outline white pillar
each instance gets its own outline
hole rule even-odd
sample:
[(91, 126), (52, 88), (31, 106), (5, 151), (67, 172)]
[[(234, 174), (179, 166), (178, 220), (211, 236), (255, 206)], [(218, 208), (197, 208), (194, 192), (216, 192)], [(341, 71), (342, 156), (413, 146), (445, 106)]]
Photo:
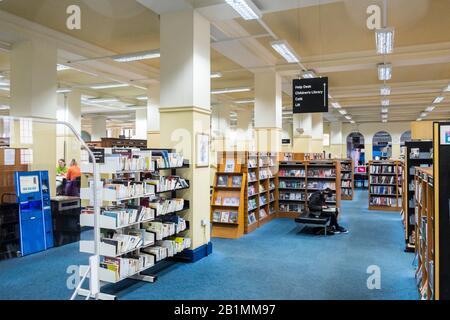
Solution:
[(346, 144), (344, 141), (342, 131), (342, 122), (336, 121), (330, 123), (330, 152), (332, 153), (333, 157), (340, 158), (346, 158)]
[(147, 140), (147, 129), (148, 123), (147, 112), (147, 108), (145, 109), (140, 109), (135, 111), (135, 138), (138, 139)]
[(159, 83), (154, 85), (151, 85), (148, 89), (147, 117), (147, 133), (148, 147), (156, 148), (160, 148), (160, 113), (159, 109), (160, 103), (160, 87)]
[[(68, 123), (72, 125), (77, 133), (81, 135), (81, 91), (75, 90), (66, 94), (58, 94), (58, 102), (57, 119)], [(64, 158), (68, 161), (75, 159), (79, 161), (80, 157), (80, 151), (81, 145), (71, 130), (65, 126), (58, 125), (57, 130), (57, 159)]]
[(293, 152), (298, 153), (308, 153), (312, 152), (312, 145), (313, 123), (313, 119), (312, 114), (293, 114)]
[(161, 148), (175, 148), (178, 152), (182, 152), (185, 158), (190, 160), (191, 166), (180, 174), (189, 179), (191, 183), (190, 189), (183, 193), (185, 199), (190, 200), (191, 206), (185, 217), (190, 223), (189, 235), (192, 240), (192, 249), (198, 248), (210, 242), (210, 211), (205, 209), (210, 207), (210, 170), (209, 165), (203, 166), (198, 164), (197, 155), (201, 153), (201, 157), (209, 154), (209, 150), (202, 147), (206, 146), (198, 144), (199, 134), (210, 134), (210, 118), (211, 114), (210, 101), (210, 71), (210, 22), (194, 10), (189, 9), (182, 11), (165, 13), (161, 15), (160, 22), (161, 77), (160, 104), (161, 134)]
[(269, 151), (278, 152), (281, 148), (281, 140), (280, 142), (282, 123), (282, 85), (280, 75), (271, 70), (258, 72), (255, 75), (255, 131), (257, 143), (257, 150), (262, 151)]
[[(37, 39), (14, 43), (10, 54), (11, 78), (11, 104), (10, 115), (18, 117), (31, 117), (55, 120), (57, 109), (57, 73), (56, 69), (57, 61), (57, 50), (54, 44)], [(12, 146), (32, 148), (33, 152), (33, 159), (32, 170), (48, 170), (52, 194), (55, 190), (56, 152), (56, 125), (45, 125), (34, 122), (30, 127), (30, 121), (24, 121), (20, 123), (16, 122), (12, 142)]]
[(91, 140), (94, 141), (101, 141), (101, 138), (105, 138), (107, 135), (107, 131), (106, 116), (97, 116), (93, 118), (92, 119), (92, 125)]
[(313, 113), (312, 116), (312, 122), (311, 147), (311, 151), (314, 153), (322, 153), (323, 151), (323, 117), (322, 113)]

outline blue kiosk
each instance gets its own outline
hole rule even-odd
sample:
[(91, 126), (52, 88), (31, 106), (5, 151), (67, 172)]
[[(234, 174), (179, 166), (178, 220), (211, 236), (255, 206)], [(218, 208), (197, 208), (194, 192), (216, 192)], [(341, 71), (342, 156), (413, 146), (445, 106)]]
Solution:
[(46, 250), (54, 246), (51, 206), (49, 178), (48, 171), (35, 171), (33, 172), (15, 172), (15, 178), (16, 192), (19, 203), (19, 214), (21, 255), (23, 256)]

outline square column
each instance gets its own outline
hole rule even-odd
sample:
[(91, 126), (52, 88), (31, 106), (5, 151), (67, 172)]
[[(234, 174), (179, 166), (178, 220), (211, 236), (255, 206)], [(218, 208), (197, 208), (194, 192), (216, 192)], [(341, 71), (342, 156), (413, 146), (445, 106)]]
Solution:
[(92, 117), (91, 141), (101, 141), (101, 138), (103, 138), (107, 137), (107, 125), (106, 120), (107, 122), (107, 117), (102, 115)]
[(321, 153), (324, 151), (323, 148), (323, 117), (322, 113), (313, 113), (311, 117), (312, 117), (312, 121), (311, 142), (311, 152), (316, 153)]
[(201, 150), (202, 145), (198, 144), (199, 134), (210, 134), (210, 23), (202, 16), (194, 10), (189, 9), (182, 11), (165, 13), (161, 15), (161, 82), (160, 99), (161, 147), (175, 149), (183, 154), (185, 158), (190, 160), (191, 165), (189, 169), (184, 170), (179, 173), (190, 180), (190, 188), (179, 195), (191, 202), (191, 208), (185, 215), (186, 219), (190, 221), (189, 235), (192, 240), (192, 249), (196, 249), (208, 244), (210, 240), (210, 166), (198, 167), (196, 162), (197, 154), (206, 151), (209, 155), (209, 149)]
[(255, 73), (255, 132), (257, 144), (257, 150), (264, 152), (279, 152), (281, 148), (282, 111), (282, 85), (280, 75), (271, 70), (267, 70)]
[(337, 122), (331, 122), (330, 125), (330, 153), (331, 153), (333, 157), (340, 158), (346, 158), (346, 143), (344, 143), (343, 135), (342, 130), (342, 122), (341, 122), (335, 121)]
[(143, 109), (140, 109), (135, 111), (135, 138), (138, 139), (147, 140), (147, 134), (148, 130), (147, 128), (148, 124), (147, 113), (147, 108)]
[(312, 123), (312, 114), (293, 114), (293, 152), (298, 153), (308, 153), (312, 152), (312, 132), (313, 128)]
[[(57, 119), (71, 124), (78, 133), (81, 134), (81, 91), (73, 90), (72, 92), (65, 94), (58, 94), (58, 100)], [(57, 129), (57, 159), (64, 158), (68, 164), (73, 159), (80, 161), (81, 151), (81, 146), (71, 130), (64, 126), (58, 124)]]
[(48, 170), (51, 187), (51, 193), (55, 194), (56, 154), (56, 125), (40, 124), (26, 118), (36, 118), (56, 120), (57, 108), (57, 73), (56, 69), (57, 61), (57, 47), (53, 44), (39, 39), (14, 43), (10, 54), (11, 72), (11, 104), (10, 115), (24, 118), (23, 120), (13, 123), (11, 146), (33, 149), (33, 164), (30, 166), (31, 170)]
[(150, 148), (160, 148), (161, 144), (160, 143), (160, 114), (159, 110), (160, 102), (160, 86), (158, 83), (157, 85), (153, 85), (148, 88), (147, 118), (147, 146)]

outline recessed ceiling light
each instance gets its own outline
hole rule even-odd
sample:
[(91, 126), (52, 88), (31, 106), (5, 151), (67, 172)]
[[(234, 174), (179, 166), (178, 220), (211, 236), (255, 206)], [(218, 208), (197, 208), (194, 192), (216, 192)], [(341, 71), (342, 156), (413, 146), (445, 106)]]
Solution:
[(429, 115), (425, 112), (422, 112), (420, 115), (421, 118), (424, 118), (428, 116)]
[(212, 73), (211, 76), (212, 79), (222, 78), (223, 76), (224, 75), (220, 72), (214, 72), (216, 73)]
[(344, 117), (348, 120), (351, 120), (352, 118), (352, 117), (348, 115)]
[(342, 108), (340, 104), (337, 102), (333, 102), (332, 104), (333, 108), (337, 109), (341, 109)]
[(427, 107), (425, 111), (427, 112), (431, 112), (435, 110), (433, 109), (437, 108), (434, 106), (430, 106), (428, 107)]
[(353, 120), (350, 121), (351, 124), (355, 124), (356, 122)]
[(236, 93), (243, 92), (247, 92), (251, 91), (251, 88), (245, 87), (243, 88), (231, 88), (219, 89), (213, 90), (212, 89), (211, 94), (215, 95), (216, 94)]
[(378, 67), (378, 77), (380, 81), (386, 81), (391, 79), (392, 77), (392, 65), (390, 64), (379, 64)]
[(289, 63), (298, 63), (300, 60), (294, 51), (285, 40), (280, 40), (282, 41), (275, 41), (271, 43), (271, 45), (275, 51), (276, 51)]
[(376, 41), (377, 53), (380, 54), (389, 54), (393, 52), (394, 34), (394, 29), (392, 28), (382, 28), (384, 29), (379, 29), (375, 31), (376, 37)]
[(250, 104), (255, 103), (255, 100), (253, 99), (248, 99), (246, 100), (240, 100), (234, 101), (234, 103), (239, 104)]
[(147, 101), (148, 100), (148, 96), (139, 96), (135, 98), (138, 100), (141, 101)]
[(112, 57), (113, 60), (117, 62), (123, 63), (151, 59), (160, 58), (160, 52), (159, 50), (155, 50), (153, 51), (145, 51), (137, 53), (121, 55), (116, 56)]
[(347, 111), (342, 109), (338, 111), (340, 112), (339, 113), (342, 115), (346, 115), (347, 113)]
[(381, 86), (380, 93), (383, 96), (387, 96), (391, 94), (391, 88), (387, 86), (383, 86), (382, 88)]
[(57, 64), (57, 71), (62, 71), (72, 69), (71, 67), (65, 65), (59, 64)]
[(416, 121), (422, 121), (422, 118), (417, 118)]
[(384, 106), (389, 106), (390, 102), (388, 99), (385, 99), (381, 101), (381, 105)]
[(381, 115), (382, 119), (387, 119), (388, 117), (388, 115), (387, 114), (383, 114)]
[(129, 84), (118, 83), (116, 84), (107, 84), (97, 85), (91, 86), (91, 89), (99, 90), (104, 89), (121, 88), (125, 87), (129, 87)]
[(383, 119), (382, 122), (383, 123), (387, 123), (389, 121), (387, 119)]
[(226, 0), (227, 4), (231, 6), (244, 20), (251, 20), (258, 19), (262, 17), (262, 13), (261, 12), (251, 0)]
[(88, 101), (95, 103), (112, 103), (120, 101), (116, 98), (93, 98), (88, 100)]
[(56, 92), (60, 94), (68, 93), (72, 92), (72, 89), (68, 88), (58, 88)]
[(386, 107), (382, 107), (381, 112), (384, 113), (388, 113), (388, 108)]
[(314, 72), (314, 71), (309, 70), (303, 73), (303, 78), (308, 79), (316, 78), (317, 77), (315, 73)]
[(445, 98), (446, 97), (440, 96), (436, 98), (433, 102), (434, 104), (438, 104), (442, 102)]

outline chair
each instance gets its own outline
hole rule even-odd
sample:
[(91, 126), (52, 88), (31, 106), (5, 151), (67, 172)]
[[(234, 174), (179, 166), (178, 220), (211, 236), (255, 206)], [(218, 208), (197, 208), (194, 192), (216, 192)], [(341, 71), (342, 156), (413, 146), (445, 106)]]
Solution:
[(301, 213), (299, 217), (295, 219), (295, 222), (299, 225), (306, 227), (316, 228), (319, 227), (324, 228), (324, 234), (326, 237), (327, 233), (327, 229), (330, 225), (331, 218), (329, 217), (320, 217), (320, 212), (319, 214), (311, 212), (308, 210), (304, 211), (306, 212)]

